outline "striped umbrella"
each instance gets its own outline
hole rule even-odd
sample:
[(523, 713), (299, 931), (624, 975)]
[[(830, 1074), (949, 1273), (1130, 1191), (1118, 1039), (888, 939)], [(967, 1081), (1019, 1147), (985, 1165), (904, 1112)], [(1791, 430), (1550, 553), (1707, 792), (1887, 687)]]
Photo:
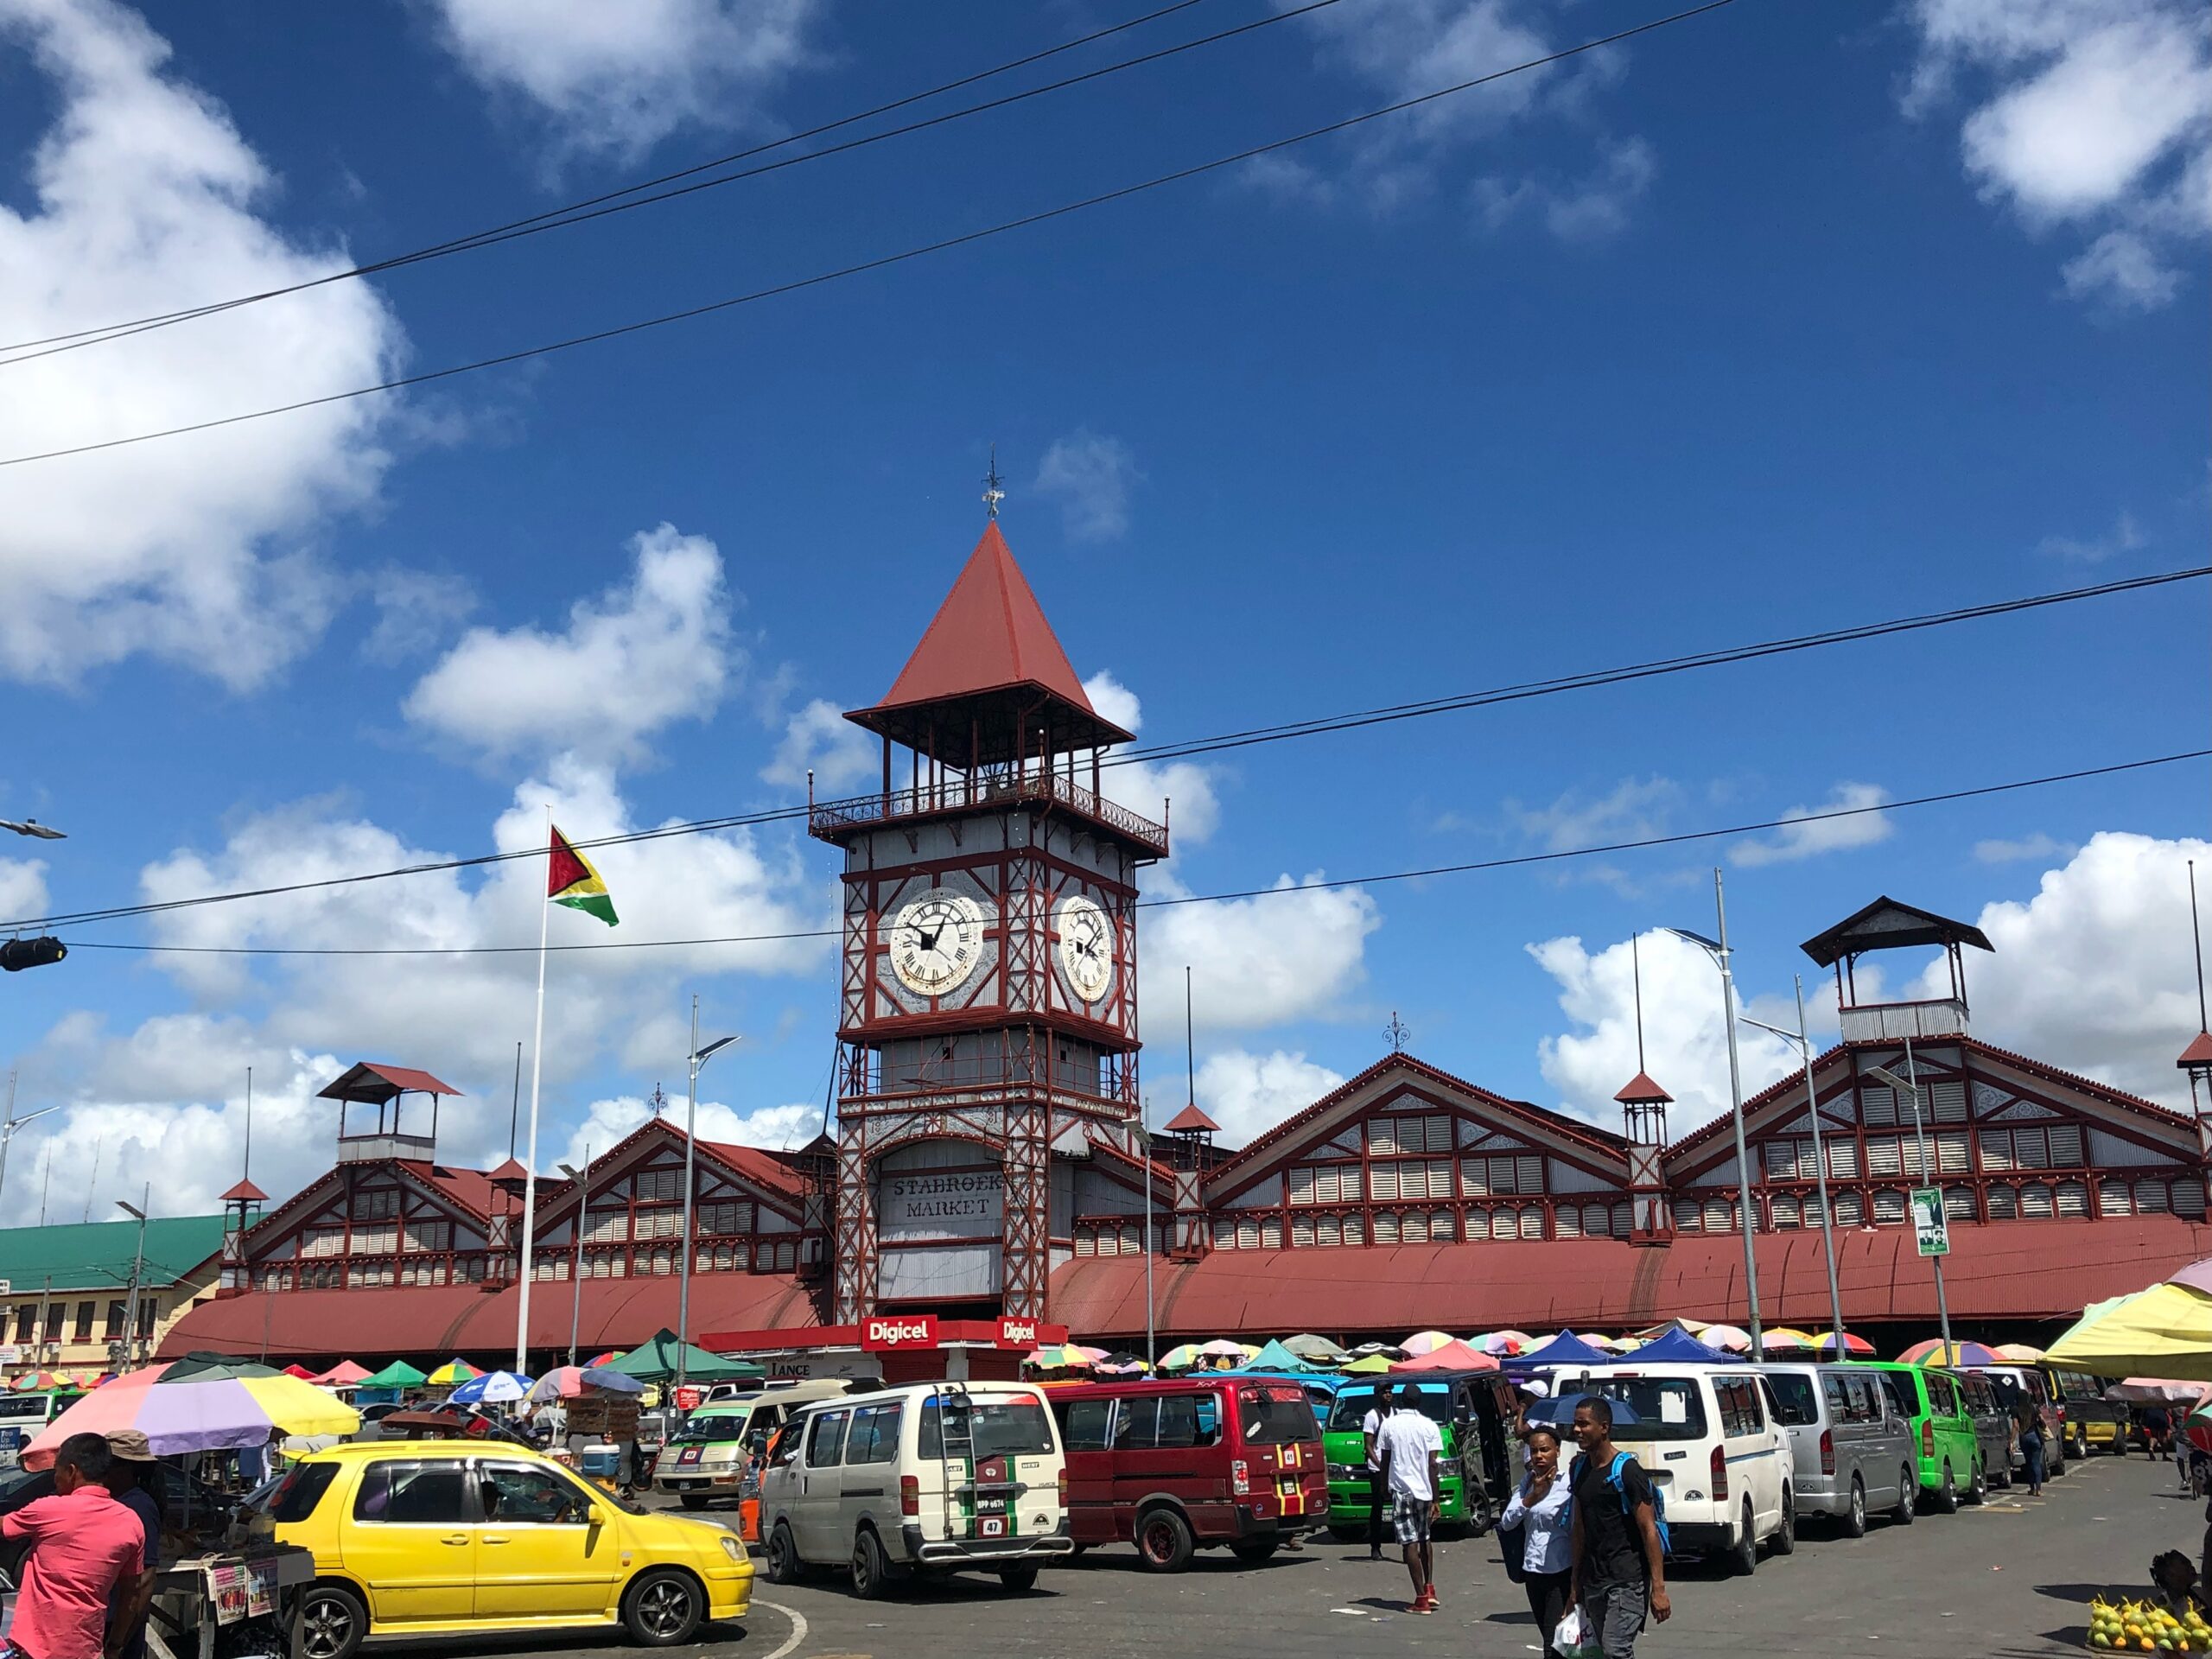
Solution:
[(134, 1429), (143, 1432), (156, 1456), (263, 1445), (275, 1430), (291, 1435), (346, 1435), (359, 1429), (359, 1414), (321, 1388), (279, 1373), (166, 1382), (173, 1365), (160, 1364), (124, 1376), (81, 1398), (47, 1426), (23, 1450), (22, 1463), (29, 1468), (47, 1468), (61, 1443), (73, 1434)]
[(1399, 1345), (1408, 1357), (1421, 1357), (1455, 1340), (1449, 1333), (1435, 1330), (1425, 1330), (1408, 1336)]
[(1946, 1366), (1982, 1366), (2004, 1363), (1995, 1351), (1980, 1343), (1972, 1341), (1954, 1341), (1947, 1351), (1940, 1338), (1929, 1338), (1913, 1344), (1898, 1356), (1900, 1362), (1910, 1364)]
[(1784, 1352), (1811, 1352), (1817, 1345), (1817, 1339), (1809, 1333), (1789, 1327), (1776, 1327), (1763, 1331), (1761, 1343), (1762, 1351), (1766, 1353)]
[(428, 1374), (426, 1381), (429, 1385), (449, 1387), (469, 1381), (481, 1375), (478, 1369), (456, 1357)]
[[(1847, 1356), (1860, 1357), (1871, 1356), (1876, 1352), (1873, 1344), (1846, 1331), (1843, 1339), (1844, 1351)], [(1834, 1333), (1827, 1331), (1820, 1335), (1815, 1344), (1817, 1351), (1824, 1354), (1833, 1354), (1835, 1345)]]

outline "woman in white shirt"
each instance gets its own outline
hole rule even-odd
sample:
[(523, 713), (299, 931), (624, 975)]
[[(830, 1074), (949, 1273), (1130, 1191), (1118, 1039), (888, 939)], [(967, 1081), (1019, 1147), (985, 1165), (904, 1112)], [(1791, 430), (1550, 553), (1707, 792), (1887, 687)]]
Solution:
[[(1572, 1564), (1571, 1485), (1560, 1471), (1560, 1441), (1554, 1429), (1539, 1424), (1528, 1428), (1522, 1437), (1529, 1471), (1507, 1506), (1497, 1526), (1501, 1534), (1515, 1533), (1519, 1541), (1517, 1566), (1547, 1659), (1558, 1659), (1551, 1638), (1566, 1611)], [(1515, 1548), (1510, 1537), (1505, 1548)]]

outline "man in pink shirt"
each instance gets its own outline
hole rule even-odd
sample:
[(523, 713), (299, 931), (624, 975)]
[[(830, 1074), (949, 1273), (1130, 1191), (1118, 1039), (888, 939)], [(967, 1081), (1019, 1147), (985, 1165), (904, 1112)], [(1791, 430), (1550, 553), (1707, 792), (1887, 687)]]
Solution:
[(29, 1540), (9, 1640), (9, 1654), (26, 1659), (104, 1659), (108, 1651), (110, 1598), (118, 1582), (136, 1577), (143, 1557), (145, 1534), (139, 1518), (102, 1484), (112, 1455), (104, 1436), (84, 1433), (67, 1439), (57, 1450), (54, 1467), (54, 1492), (0, 1518), (0, 1537)]

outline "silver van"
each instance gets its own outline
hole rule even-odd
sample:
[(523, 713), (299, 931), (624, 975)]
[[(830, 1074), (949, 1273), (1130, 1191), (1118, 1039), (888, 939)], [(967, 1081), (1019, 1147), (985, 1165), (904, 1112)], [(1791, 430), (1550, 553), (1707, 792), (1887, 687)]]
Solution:
[(1917, 1462), (1910, 1423), (1897, 1412), (1885, 1390), (1863, 1369), (1847, 1364), (1770, 1363), (1758, 1368), (1769, 1395), (1770, 1412), (1787, 1430), (1794, 1462), (1792, 1499), (1796, 1514), (1835, 1517), (1847, 1537), (1863, 1537), (1870, 1512), (1886, 1511), (1901, 1525), (1914, 1519), (1918, 1488)]

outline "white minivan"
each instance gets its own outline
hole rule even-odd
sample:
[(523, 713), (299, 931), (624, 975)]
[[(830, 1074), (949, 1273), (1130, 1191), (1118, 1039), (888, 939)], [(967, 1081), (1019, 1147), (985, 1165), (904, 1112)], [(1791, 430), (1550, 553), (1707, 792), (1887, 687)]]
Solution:
[(1580, 1394), (1597, 1394), (1628, 1403), (1638, 1421), (1617, 1426), (1613, 1441), (1637, 1459), (1662, 1495), (1672, 1548), (1676, 1553), (1722, 1554), (1738, 1573), (1751, 1573), (1763, 1543), (1779, 1554), (1790, 1554), (1796, 1544), (1789, 1444), (1786, 1430), (1767, 1409), (1756, 1368), (1681, 1363), (1636, 1364), (1630, 1361), (1554, 1378), (1554, 1394), (1565, 1400)]
[(1075, 1546), (1065, 1519), (1067, 1476), (1053, 1415), (1040, 1389), (1026, 1383), (940, 1382), (887, 1389), (804, 1407), (783, 1427), (760, 1484), (760, 1530), (771, 1581), (788, 1584), (808, 1565), (845, 1565), (856, 1596), (874, 1599), (901, 1579), (963, 1570), (994, 1571), (1009, 1589), (1029, 1589), (1044, 1563), (1071, 1558)]

